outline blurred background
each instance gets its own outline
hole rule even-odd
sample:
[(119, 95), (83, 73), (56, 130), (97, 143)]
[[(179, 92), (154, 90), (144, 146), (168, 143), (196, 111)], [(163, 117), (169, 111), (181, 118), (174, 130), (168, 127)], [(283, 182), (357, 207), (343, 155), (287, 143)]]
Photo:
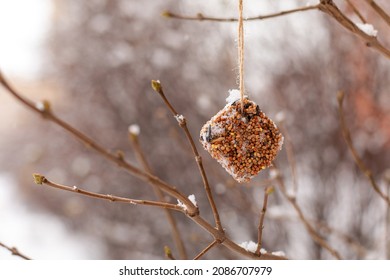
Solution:
[[(166, 10), (185, 15), (203, 14), (218, 17), (237, 17), (237, 1), (223, 0), (205, 1), (156, 0), (152, 1), (118, 0), (65, 1), (61, 0), (0, 1), (0, 69), (25, 96), (34, 100), (50, 100), (55, 113), (111, 150), (123, 150), (130, 161), (137, 165), (127, 134), (129, 125), (136, 124), (141, 128), (140, 140), (154, 173), (187, 194), (195, 194), (203, 216), (212, 222), (212, 217), (192, 153), (176, 121), (150, 87), (151, 79), (160, 79), (166, 94), (179, 113), (187, 117), (190, 131), (196, 140), (203, 124), (224, 106), (229, 89), (237, 88), (237, 23), (165, 19), (161, 14)], [(384, 192), (389, 192), (390, 128), (389, 61), (321, 12), (314, 10), (266, 20), (245, 23), (245, 81), (248, 94), (270, 118), (280, 121), (285, 135), (285, 147), (275, 161), (290, 191), (296, 190), (297, 201), (318, 231), (347, 259), (390, 259), (389, 209), (374, 191), (354, 162), (343, 139), (338, 119), (336, 93), (341, 89), (347, 94), (344, 106), (348, 125), (358, 152), (370, 168)], [(27, 110), (0, 88), (0, 241), (17, 248), (34, 259), (163, 259), (166, 244), (176, 251), (164, 213), (158, 209), (109, 203), (34, 185), (31, 174), (38, 172), (59, 183), (79, 186), (92, 191), (142, 199), (156, 199), (150, 187), (111, 164), (54, 125)], [(216, 198), (222, 221), (230, 237), (239, 243), (257, 239), (258, 215), (261, 209), (264, 187), (273, 184), (267, 169), (248, 184), (238, 184), (197, 143)], [(265, 223), (263, 247), (270, 251), (283, 251), (291, 259), (331, 259), (330, 254), (313, 242), (289, 202), (277, 190), (270, 198)], [(174, 213), (191, 259), (212, 241), (210, 236), (184, 216)], [(319, 3), (295, 0), (246, 0), (244, 14), (249, 17)], [(378, 37), (389, 47), (389, 28), (365, 2), (353, 1), (365, 17), (378, 31)], [(221, 247), (206, 254), (205, 259), (230, 259), (241, 258)], [(360, 21), (346, 1), (335, 1), (352, 20)], [(296, 171), (294, 176), (287, 158), (286, 146), (292, 147)], [(0, 250), (0, 259), (14, 258), (6, 250)], [(377, 0), (386, 11), (390, 11), (389, 2)]]

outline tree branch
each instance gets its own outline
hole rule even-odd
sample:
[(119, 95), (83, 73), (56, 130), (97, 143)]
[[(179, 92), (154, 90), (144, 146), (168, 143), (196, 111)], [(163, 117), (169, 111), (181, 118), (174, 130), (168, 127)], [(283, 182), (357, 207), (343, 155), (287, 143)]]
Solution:
[(73, 186), (73, 187), (60, 184), (53, 182), (49, 180), (44, 176), (39, 174), (33, 174), (34, 179), (35, 183), (41, 185), (46, 185), (55, 188), (70, 192), (78, 193), (78, 194), (98, 199), (109, 200), (107, 201), (125, 203), (135, 205), (142, 205), (153, 206), (178, 211), (184, 213), (186, 212), (184, 208), (180, 205), (163, 202), (158, 201), (142, 200), (133, 199), (116, 196), (109, 194), (102, 194), (94, 192), (87, 191), (83, 189), (78, 188), (77, 186)]
[(0, 247), (2, 247), (6, 249), (11, 252), (11, 254), (19, 257), (25, 260), (31, 260), (30, 258), (23, 254), (19, 252), (19, 250), (15, 247), (10, 247), (0, 242)]
[(260, 250), (261, 252), (262, 244), (262, 239), (263, 231), (264, 225), (263, 227), (264, 221), (264, 220), (267, 208), (268, 200), (269, 195), (274, 191), (274, 188), (272, 187), (267, 187), (265, 190), (264, 194), (263, 207), (260, 214), (259, 219), (258, 234), (258, 238), (257, 247), (255, 253), (257, 255), (261, 255)]
[(352, 4), (351, 0), (345, 0), (352, 9), (354, 12), (359, 18), (362, 22), (363, 23), (367, 23), (366, 19), (363, 16), (353, 3)]
[[(390, 60), (390, 49), (386, 48), (375, 36), (370, 36), (363, 31), (344, 14), (343, 14), (332, 0), (320, 0), (319, 4), (303, 7), (266, 15), (261, 15), (244, 19), (247, 21), (263, 20), (265, 19), (277, 17), (299, 12), (317, 9), (329, 15), (345, 28), (367, 42), (367, 46), (375, 49)], [(195, 16), (184, 16), (166, 10), (162, 15), (169, 18), (188, 20), (203, 21), (226, 22), (234, 22), (239, 20), (236, 18), (220, 18), (204, 16), (203, 14), (199, 13)], [(390, 25), (390, 18), (388, 14), (371, 0), (365, 0), (370, 2), (370, 4), (385, 21)]]
[[(221, 18), (205, 16), (201, 13), (199, 13), (195, 16), (186, 16), (174, 13), (169, 11), (162, 12), (162, 16), (175, 19), (188, 20), (203, 21), (226, 22), (234, 22), (238, 21), (238, 18)], [(244, 21), (249, 21), (262, 20), (292, 14), (298, 12), (306, 11), (311, 10), (318, 9), (319, 5), (318, 3), (317, 5), (313, 5), (284, 11), (279, 12), (266, 15), (261, 15), (244, 19)]]
[(212, 242), (203, 250), (195, 257), (194, 256), (194, 260), (198, 260), (211, 249), (216, 245), (219, 243), (217, 242), (219, 241), (215, 240)]
[(340, 91), (337, 96), (338, 102), (338, 107), (340, 124), (343, 136), (352, 155), (355, 162), (359, 168), (362, 172), (367, 178), (375, 192), (377, 192), (382, 199), (385, 200), (388, 205), (390, 205), (390, 197), (383, 193), (380, 189), (373, 175), (371, 170), (366, 166), (355, 148), (348, 128), (346, 123), (343, 108), (344, 92)]
[(353, 22), (345, 15), (343, 14), (332, 0), (320, 0), (319, 9), (333, 18), (342, 26), (356, 35), (367, 42), (367, 46), (375, 49), (389, 59), (390, 59), (390, 50), (383, 46), (378, 40), (375, 36), (371, 36), (363, 31)]
[[(58, 184), (50, 181), (45, 177), (39, 174), (33, 174), (35, 183), (40, 185), (44, 184), (48, 186), (66, 191), (77, 193), (81, 195), (88, 196), (97, 199), (101, 199), (113, 202), (119, 202), (136, 205), (146, 205), (169, 209), (178, 211), (188, 215), (187, 211), (181, 206), (168, 203), (154, 201), (142, 200), (138, 200), (120, 197), (107, 194), (101, 194), (87, 191), (79, 188), (75, 186), (74, 187)], [(199, 215), (193, 216), (193, 217), (189, 216), (192, 220), (202, 227), (207, 231), (220, 243), (221, 243), (228, 248), (240, 254), (249, 258), (255, 259), (259, 258), (264, 259), (285, 259), (271, 254), (263, 255), (259, 257), (250, 252), (247, 251), (226, 237), (224, 233), (220, 231), (213, 227)]]
[(379, 15), (390, 27), (390, 18), (389, 14), (384, 11), (374, 0), (365, 0)]
[(187, 122), (184, 116), (178, 114), (165, 95), (162, 86), (160, 82), (153, 80), (152, 85), (153, 90), (161, 97), (166, 105), (170, 110), (177, 121), (179, 125), (183, 130), (190, 145), (196, 161), (200, 174), (202, 178), (205, 191), (213, 213), (217, 229), (223, 232), (223, 230), (219, 215), (208, 180), (205, 170), (203, 166), (202, 159), (199, 154), (193, 139), (189, 131), (187, 126)]

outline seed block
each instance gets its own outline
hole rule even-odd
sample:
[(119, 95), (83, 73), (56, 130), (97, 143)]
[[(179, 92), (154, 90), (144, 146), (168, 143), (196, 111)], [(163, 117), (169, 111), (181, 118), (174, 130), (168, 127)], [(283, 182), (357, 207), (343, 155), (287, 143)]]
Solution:
[(205, 149), (209, 152), (212, 157), (217, 160), (236, 181), (241, 182), (248, 182), (262, 170), (272, 165), (272, 162), (281, 148), (283, 143), (283, 137), (275, 123), (264, 114), (256, 103), (246, 98), (244, 100), (244, 112), (242, 113), (240, 100), (236, 100), (228, 104), (205, 124), (202, 128), (200, 134), (200, 141)]

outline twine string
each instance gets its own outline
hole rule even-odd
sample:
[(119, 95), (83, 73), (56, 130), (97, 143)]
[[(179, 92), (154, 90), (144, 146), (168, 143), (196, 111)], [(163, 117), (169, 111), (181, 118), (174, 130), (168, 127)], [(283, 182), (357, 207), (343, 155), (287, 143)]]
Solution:
[(245, 91), (244, 84), (244, 39), (243, 18), (243, 0), (239, 0), (239, 10), (238, 31), (238, 54), (239, 62), (238, 60), (239, 66), (239, 87), (241, 99), (241, 111), (243, 115), (244, 113), (244, 95)]

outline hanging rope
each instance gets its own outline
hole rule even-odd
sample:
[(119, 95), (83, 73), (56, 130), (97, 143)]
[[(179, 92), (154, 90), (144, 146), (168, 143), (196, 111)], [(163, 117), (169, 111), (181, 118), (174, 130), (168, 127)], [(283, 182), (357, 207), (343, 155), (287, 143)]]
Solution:
[(244, 84), (244, 40), (243, 19), (243, 0), (239, 0), (239, 12), (238, 39), (238, 48), (239, 68), (239, 87), (241, 98), (241, 112), (244, 113), (244, 95), (245, 91)]

